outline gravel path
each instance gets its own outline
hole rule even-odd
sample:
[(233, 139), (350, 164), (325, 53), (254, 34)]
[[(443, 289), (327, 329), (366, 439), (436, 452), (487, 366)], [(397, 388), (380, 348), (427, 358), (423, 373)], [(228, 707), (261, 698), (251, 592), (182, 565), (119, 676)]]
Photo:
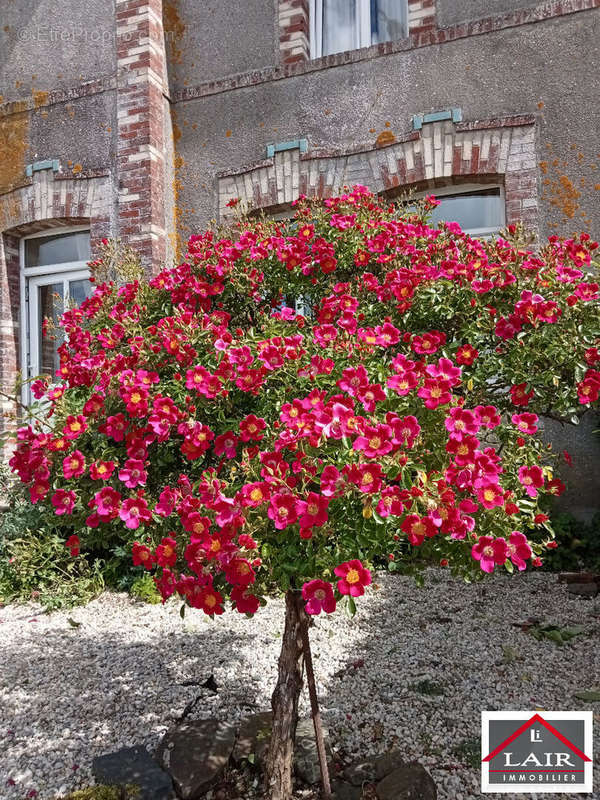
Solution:
[[(409, 578), (379, 576), (379, 588), (359, 603), (359, 612), (352, 621), (342, 614), (319, 618), (312, 635), (323, 713), (334, 747), (345, 758), (382, 753), (395, 746), (425, 764), (437, 783), (440, 800), (539, 797), (535, 795), (479, 795), (479, 772), (467, 763), (477, 756), (481, 709), (541, 709), (554, 710), (593, 708), (595, 712), (595, 786), (600, 786), (600, 703), (591, 704), (573, 698), (574, 691), (600, 687), (600, 603), (570, 595), (554, 576), (542, 573), (491, 578), (475, 586), (466, 586), (439, 569), (427, 574), (426, 590), (419, 590)], [(47, 800), (90, 782), (91, 757), (141, 742), (153, 748), (161, 735), (199, 690), (180, 683), (215, 676), (219, 693), (199, 703), (193, 716), (235, 719), (269, 706), (283, 622), (281, 601), (270, 602), (252, 621), (229, 612), (213, 622), (198, 612), (188, 613), (182, 622), (177, 605), (147, 606), (122, 595), (105, 594), (85, 607), (47, 615), (31, 604), (0, 608), (0, 799), (22, 800), (34, 789), (39, 800)], [(515, 625), (531, 617), (565, 626), (582, 625), (586, 631), (561, 648), (549, 640), (539, 641)], [(547, 794), (548, 799), (573, 795)]]

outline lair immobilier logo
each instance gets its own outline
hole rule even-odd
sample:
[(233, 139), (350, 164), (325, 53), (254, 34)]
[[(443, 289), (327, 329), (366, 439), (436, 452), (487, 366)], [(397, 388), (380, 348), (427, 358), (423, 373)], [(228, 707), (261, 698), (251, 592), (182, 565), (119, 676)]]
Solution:
[(593, 791), (592, 735), (593, 711), (576, 712), (484, 711), (482, 715), (482, 792), (487, 793), (509, 792), (514, 793), (587, 793)]

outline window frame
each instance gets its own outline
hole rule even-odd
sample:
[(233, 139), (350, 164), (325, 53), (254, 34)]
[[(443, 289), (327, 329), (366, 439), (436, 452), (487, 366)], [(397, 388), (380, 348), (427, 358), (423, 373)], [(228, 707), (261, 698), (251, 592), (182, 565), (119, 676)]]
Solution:
[[(309, 46), (310, 58), (314, 60), (329, 55), (336, 55), (337, 53), (323, 55), (323, 0), (309, 0)], [(356, 14), (357, 18), (354, 33), (354, 43), (353, 50), (374, 46), (372, 41), (371, 22), (371, 0), (357, 0)], [(403, 0), (406, 4), (405, 37), (408, 36), (408, 0)], [(352, 52), (350, 51), (338, 51), (342, 52)]]
[(89, 279), (90, 273), (87, 260), (62, 262), (33, 267), (25, 267), (25, 242), (32, 239), (82, 232), (91, 233), (89, 224), (50, 227), (21, 237), (19, 243), (20, 285), (20, 364), (23, 383), (21, 391), (21, 401), (25, 406), (31, 403), (30, 380), (37, 377), (35, 365), (39, 368), (37, 353), (34, 360), (33, 353), (38, 351), (40, 341), (37, 323), (34, 327), (32, 316), (35, 310), (39, 313), (37, 296), (32, 301), (30, 287), (37, 288), (47, 282), (43, 279), (50, 278), (54, 282)]
[(415, 195), (415, 198), (422, 199), (427, 196), (432, 195), (440, 200), (444, 197), (453, 196), (458, 196), (464, 194), (469, 194), (491, 190), (499, 189), (500, 206), (502, 213), (502, 219), (499, 226), (484, 228), (475, 228), (463, 229), (464, 232), (473, 237), (489, 238), (497, 233), (506, 226), (506, 204), (505, 189), (503, 184), (498, 182), (491, 183), (466, 183), (450, 184), (443, 186), (418, 191)]

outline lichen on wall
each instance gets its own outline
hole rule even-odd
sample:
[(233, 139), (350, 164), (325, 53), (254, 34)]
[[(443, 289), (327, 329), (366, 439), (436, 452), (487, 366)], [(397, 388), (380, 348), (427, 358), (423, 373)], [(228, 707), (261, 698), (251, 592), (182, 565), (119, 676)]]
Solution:
[(29, 113), (27, 109), (27, 105), (24, 101), (12, 104), (10, 112), (0, 116), (0, 194), (8, 192), (24, 183), (25, 179), (26, 156), (29, 145)]

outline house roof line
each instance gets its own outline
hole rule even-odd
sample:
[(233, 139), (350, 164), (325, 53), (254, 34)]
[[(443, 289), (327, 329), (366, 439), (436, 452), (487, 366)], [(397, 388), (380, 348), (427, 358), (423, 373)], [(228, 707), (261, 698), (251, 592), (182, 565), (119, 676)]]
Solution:
[(496, 747), (489, 755), (482, 759), (483, 762), (489, 762), (503, 749), (522, 734), (526, 730), (532, 725), (537, 722), (543, 726), (585, 762), (591, 762), (590, 758), (572, 743), (547, 721), (536, 712), (531, 718), (522, 725), (510, 736)]

